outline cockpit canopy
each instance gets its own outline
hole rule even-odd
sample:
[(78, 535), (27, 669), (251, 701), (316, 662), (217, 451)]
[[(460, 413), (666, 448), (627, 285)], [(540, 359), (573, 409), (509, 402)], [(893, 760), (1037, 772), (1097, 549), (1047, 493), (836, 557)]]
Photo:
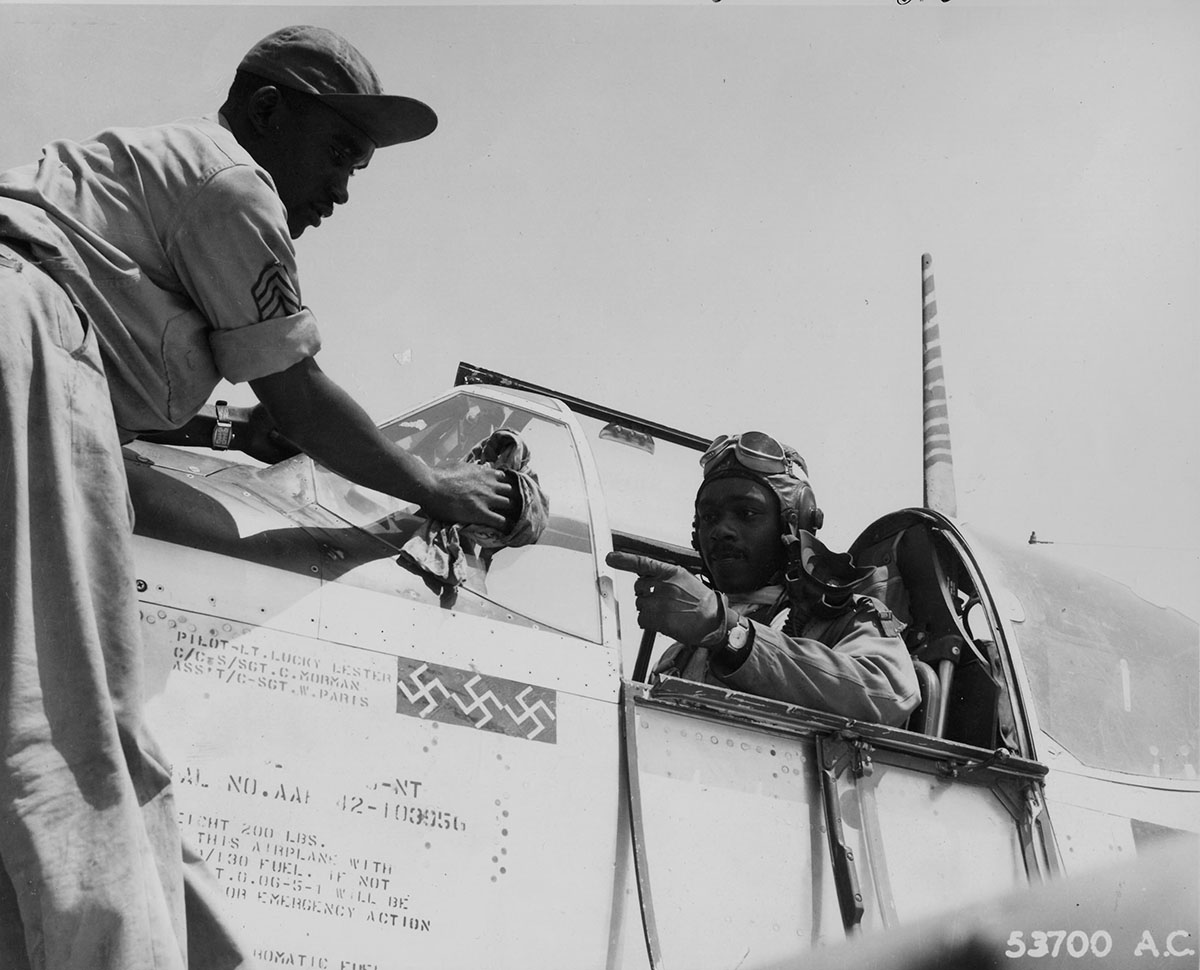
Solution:
[(1200, 644), (1195, 623), (1177, 611), (1152, 605), (1123, 585), (1104, 576), (1031, 553), (1028, 548), (975, 537), (972, 546), (988, 554), (989, 581), (1008, 592), (1000, 608), (1007, 610), (1040, 728), (1076, 760), (1089, 767), (1146, 776), (1195, 780), (1197, 772), (1198, 730), (1200, 719)]

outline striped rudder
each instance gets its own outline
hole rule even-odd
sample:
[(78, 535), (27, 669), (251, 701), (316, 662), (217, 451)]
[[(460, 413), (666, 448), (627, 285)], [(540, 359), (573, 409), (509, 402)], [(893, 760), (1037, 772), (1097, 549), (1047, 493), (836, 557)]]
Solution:
[(952, 517), (957, 516), (956, 501), (947, 400), (936, 307), (931, 255), (923, 254), (922, 261), (923, 332), (923, 409), (924, 431), (924, 506)]

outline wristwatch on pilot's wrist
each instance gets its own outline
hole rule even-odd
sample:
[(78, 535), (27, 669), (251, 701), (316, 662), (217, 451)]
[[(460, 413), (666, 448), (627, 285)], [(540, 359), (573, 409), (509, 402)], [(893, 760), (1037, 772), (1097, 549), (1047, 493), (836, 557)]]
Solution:
[(727, 633), (725, 642), (728, 649), (734, 652), (742, 650), (748, 643), (752, 632), (748, 621), (743, 617), (739, 616), (736, 624)]
[(211, 447), (215, 450), (228, 450), (233, 440), (233, 431), (232, 422), (228, 417), (226, 409), (228, 405), (226, 401), (220, 400), (215, 403), (215, 423), (213, 429)]

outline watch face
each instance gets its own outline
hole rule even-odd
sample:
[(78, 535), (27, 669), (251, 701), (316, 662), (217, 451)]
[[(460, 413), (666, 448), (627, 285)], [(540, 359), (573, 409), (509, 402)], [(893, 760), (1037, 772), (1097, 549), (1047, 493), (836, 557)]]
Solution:
[(748, 638), (748, 628), (739, 623), (728, 634), (727, 641), (730, 647), (735, 650), (741, 649), (745, 644)]

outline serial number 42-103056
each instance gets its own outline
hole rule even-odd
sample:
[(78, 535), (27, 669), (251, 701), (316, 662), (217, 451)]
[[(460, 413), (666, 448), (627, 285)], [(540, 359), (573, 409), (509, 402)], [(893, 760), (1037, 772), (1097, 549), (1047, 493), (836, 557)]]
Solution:
[[(1089, 933), (1082, 930), (1031, 931), (1026, 942), (1026, 933), (1014, 929), (1008, 938), (1005, 956), (1013, 959), (1025, 957), (1035, 958), (1044, 957), (1055, 958), (1063, 954), (1077, 959), (1089, 955), (1099, 958), (1107, 957), (1113, 948), (1113, 938), (1105, 929)], [(1171, 957), (1195, 956), (1196, 950), (1186, 945), (1192, 934), (1184, 930), (1177, 930), (1168, 934), (1160, 947), (1147, 929), (1132, 952), (1134, 956)]]

